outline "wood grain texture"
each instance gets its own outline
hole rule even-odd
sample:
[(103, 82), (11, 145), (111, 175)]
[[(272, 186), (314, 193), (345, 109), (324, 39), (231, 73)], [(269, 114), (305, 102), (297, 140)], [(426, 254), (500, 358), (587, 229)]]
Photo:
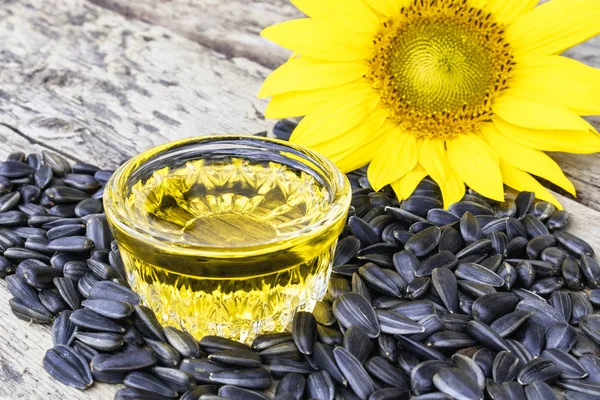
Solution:
[(81, 0), (42, 0), (22, 1), (5, 1), (0, 10), (0, 122), (10, 130), (4, 130), (7, 139), (40, 143), (82, 157), (86, 155), (102, 166), (112, 165), (140, 151), (168, 141), (201, 134), (220, 133), (254, 133), (265, 130), (273, 123), (263, 120), (261, 111), (266, 103), (254, 97), (267, 70), (255, 63), (242, 58), (229, 58), (162, 28), (131, 20)]
[[(223, 133), (253, 133), (270, 129), (273, 123), (263, 119), (264, 102), (254, 98), (268, 71), (287, 59), (290, 54), (256, 35), (265, 26), (301, 15), (285, 0), (90, 0), (0, 0), (0, 160), (13, 150), (31, 152), (49, 149), (68, 155), (71, 159), (96, 163), (104, 167), (115, 167), (120, 160), (160, 143), (198, 134)], [(13, 316), (8, 305), (9, 294), (4, 283), (0, 283), (0, 399), (111, 399), (117, 386), (97, 384), (84, 393), (52, 381), (42, 368), (41, 361), (51, 342), (49, 328), (29, 324)], [(575, 182), (583, 202), (600, 209), (598, 156), (574, 156), (554, 155)], [(596, 228), (600, 213), (559, 196), (564, 205), (573, 215), (571, 231), (586, 238), (596, 249), (600, 249), (600, 233)], [(600, 66), (599, 39), (578, 47), (568, 54), (592, 65)]]

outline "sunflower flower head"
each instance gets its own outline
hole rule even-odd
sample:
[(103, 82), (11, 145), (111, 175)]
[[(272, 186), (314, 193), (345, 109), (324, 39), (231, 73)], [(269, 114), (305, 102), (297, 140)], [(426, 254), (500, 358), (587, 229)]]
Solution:
[(584, 154), (600, 151), (600, 134), (580, 116), (600, 114), (600, 71), (560, 55), (564, 51), (600, 33), (600, 0), (553, 0), (538, 6), (535, 0), (291, 0), (307, 17), (278, 24), (263, 30), (263, 36), (294, 52), (294, 56), (266, 79), (259, 96), (272, 98), (265, 113), (268, 118), (304, 117), (292, 135), (290, 141), (310, 147), (330, 158), (346, 173), (369, 164), (368, 177), (376, 191), (390, 184), (400, 200), (409, 197), (422, 179), (428, 175), (440, 185), (445, 206), (462, 199), (466, 185), (488, 198), (503, 202), (505, 185), (521, 191), (534, 191), (539, 198), (559, 205), (555, 197), (533, 177), (541, 177), (575, 195), (575, 188), (558, 166), (544, 151), (559, 151)]

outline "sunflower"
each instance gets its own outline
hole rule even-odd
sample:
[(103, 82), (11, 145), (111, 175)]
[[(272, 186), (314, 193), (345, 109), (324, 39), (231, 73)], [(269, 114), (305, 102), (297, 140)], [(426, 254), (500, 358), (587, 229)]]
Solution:
[(266, 79), (258, 97), (273, 97), (265, 110), (268, 118), (304, 117), (292, 134), (291, 141), (311, 148), (330, 158), (346, 173), (369, 164), (368, 177), (375, 190), (390, 184), (400, 200), (409, 197), (421, 180), (429, 174), (441, 187), (445, 207), (463, 197), (466, 185), (489, 199), (504, 201), (504, 184), (520, 191), (533, 191), (540, 198), (560, 206), (554, 196), (532, 176), (542, 177), (574, 195), (575, 188), (558, 166), (543, 150), (587, 154), (600, 151), (600, 135), (582, 116), (600, 114), (600, 71), (560, 55), (563, 51), (600, 33), (600, 0), (553, 0), (538, 6), (534, 0), (291, 0), (307, 17), (278, 24), (263, 30), (263, 36), (294, 52), (294, 56)]

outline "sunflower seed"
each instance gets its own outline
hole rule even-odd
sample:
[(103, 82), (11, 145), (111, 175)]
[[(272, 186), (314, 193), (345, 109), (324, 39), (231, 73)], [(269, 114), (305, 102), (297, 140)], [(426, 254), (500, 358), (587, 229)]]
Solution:
[(474, 346), (478, 343), (472, 337), (466, 334), (458, 332), (450, 331), (442, 331), (433, 334), (426, 340), (426, 345), (440, 350), (451, 350), (455, 351), (464, 348)]
[(341, 347), (337, 347), (334, 351), (334, 356), (340, 370), (346, 379), (348, 384), (361, 400), (366, 400), (375, 390), (375, 385), (373, 381), (358, 359), (347, 350)]
[(66, 310), (69, 308), (60, 295), (56, 289), (43, 289), (39, 291), (39, 299), (43, 306), (47, 309), (53, 314), (57, 314)]
[(577, 334), (574, 328), (563, 322), (558, 323), (554, 323), (548, 326), (546, 330), (546, 349), (558, 348), (566, 351), (570, 351), (575, 344), (577, 338)]
[(448, 251), (455, 254), (464, 247), (464, 241), (461, 234), (456, 229), (452, 228), (447, 228), (442, 231), (438, 248), (440, 252), (444, 251)]
[[(282, 333), (261, 334), (255, 338), (252, 344), (252, 348), (257, 351), (260, 351), (279, 344), (293, 341), (292, 333), (286, 332), (280, 332)], [(243, 347), (243, 349), (247, 349), (247, 347)]]
[(392, 335), (385, 334), (381, 334), (377, 339), (378, 351), (380, 356), (389, 361), (393, 363), (397, 361), (398, 349), (397, 342)]
[(560, 388), (569, 390), (570, 391), (589, 395), (594, 399), (599, 398), (600, 394), (600, 385), (596, 383), (591, 383), (580, 380), (566, 379), (562, 379), (555, 382), (556, 386)]
[[(87, 274), (91, 272), (86, 263), (81, 261), (68, 261), (64, 266), (63, 273), (65, 277), (70, 279), (74, 281), (77, 281)], [(60, 272), (60, 270), (57, 271)]]
[(76, 236), (85, 233), (85, 228), (83, 224), (73, 224), (71, 225), (64, 225), (53, 228), (47, 231), (46, 237), (51, 241), (56, 239), (63, 238), (71, 236)]
[(587, 296), (583, 293), (577, 292), (570, 292), (569, 295), (571, 299), (572, 303), (572, 310), (571, 317), (569, 322), (573, 325), (577, 325), (582, 318), (592, 313), (593, 313), (593, 307)]
[(79, 331), (75, 333), (75, 337), (82, 342), (92, 347), (101, 351), (112, 351), (117, 350), (122, 347), (124, 343), (122, 335), (116, 333), (104, 332), (85, 332)]
[[(270, 362), (274, 359), (281, 358), (285, 358), (295, 360), (299, 360), (301, 355), (296, 346), (294, 342), (284, 342), (270, 347), (266, 349), (259, 352), (259, 354), (265, 362)], [(202, 346), (202, 340), (201, 343)]]
[(555, 231), (554, 235), (559, 243), (567, 250), (571, 253), (576, 256), (581, 257), (585, 255), (590, 256), (594, 256), (594, 251), (592, 247), (587, 242), (580, 238), (568, 232), (564, 231)]
[(70, 318), (72, 311), (66, 310), (59, 315), (54, 321), (52, 328), (52, 340), (54, 345), (70, 345), (74, 338), (74, 334), (76, 330), (76, 325), (70, 321)]
[(492, 376), (494, 382), (500, 384), (506, 382), (514, 381), (523, 365), (522, 361), (517, 357), (511, 353), (506, 351), (502, 351), (496, 354), (492, 367)]
[(379, 356), (375, 356), (368, 360), (364, 365), (367, 372), (374, 378), (391, 387), (406, 390), (410, 390), (410, 380), (402, 371), (393, 366), (390, 362)]
[(401, 275), (391, 270), (381, 268), (372, 263), (368, 263), (361, 267), (360, 267), (358, 271), (361, 277), (368, 283), (381, 292), (392, 296), (401, 297), (403, 292), (406, 288), (407, 285)]
[(44, 369), (56, 380), (66, 385), (81, 389), (85, 389), (92, 385), (93, 381), (90, 369), (85, 359), (72, 349), (63, 345), (58, 345), (47, 351), (44, 357), (43, 362)]
[(134, 306), (140, 304), (140, 297), (128, 288), (115, 282), (109, 281), (99, 281), (94, 285), (90, 294), (89, 299), (109, 299), (116, 300), (128, 303)]
[(365, 331), (357, 325), (350, 325), (345, 333), (343, 341), (343, 347), (352, 355), (362, 362), (365, 362), (372, 349), (373, 345)]
[[(219, 399), (223, 398), (233, 400), (267, 400), (270, 398), (265, 395), (257, 391), (248, 389), (241, 388), (234, 386), (230, 385), (226, 385), (221, 387), (218, 391)], [(322, 397), (315, 397), (319, 399)], [(203, 396), (204, 399), (207, 396)]]
[(291, 394), (294, 399), (300, 400), (305, 390), (306, 383), (306, 379), (302, 375), (295, 373), (289, 373), (284, 376), (280, 381), (276, 389), (275, 395), (276, 397), (285, 393)]
[(86, 237), (82, 236), (72, 236), (68, 237), (63, 237), (58, 239), (52, 240), (48, 243), (49, 250), (60, 252), (75, 253), (86, 252), (90, 250), (94, 247), (94, 242)]
[(562, 210), (556, 210), (550, 217), (546, 223), (550, 231), (554, 231), (565, 228), (567, 227), (569, 219), (569, 215), (568, 211)]
[(256, 389), (263, 389), (267, 388), (271, 385), (272, 380), (268, 370), (263, 368), (250, 368), (252, 369), (238, 370), (224, 370), (212, 372), (209, 375), (209, 379), (214, 382), (229, 385), (235, 385), (243, 388)]
[(147, 373), (143, 372), (130, 372), (124, 380), (124, 384), (128, 387), (136, 389), (144, 390), (150, 392), (156, 393), (163, 396), (172, 397), (177, 397), (177, 392), (171, 389), (167, 386), (161, 381), (157, 378)]
[(81, 328), (94, 331), (103, 332), (125, 333), (126, 329), (121, 325), (88, 309), (78, 309), (71, 314), (70, 319), (74, 324)]
[(552, 389), (546, 382), (537, 381), (525, 387), (525, 392), (527, 400), (558, 400)]
[(308, 395), (312, 398), (322, 400), (333, 400), (335, 392), (334, 385), (333, 381), (329, 375), (326, 371), (322, 371), (318, 372), (315, 372), (309, 375), (307, 379), (307, 389)]
[(562, 372), (561, 379), (584, 379), (588, 374), (585, 369), (577, 359), (564, 350), (555, 348), (544, 350), (539, 357), (552, 361), (556, 367), (558, 367)]
[(439, 351), (419, 342), (417, 342), (406, 337), (399, 335), (396, 337), (400, 346), (400, 347), (408, 351), (414, 355), (421, 360), (446, 360), (446, 357)]
[(14, 210), (10, 210), (12, 211), (0, 212), (0, 227), (13, 227), (22, 226), (26, 224), (27, 220), (27, 215), (20, 211)]
[(393, 257), (394, 266), (396, 270), (404, 279), (408, 283), (413, 281), (415, 277), (415, 270), (419, 268), (420, 262), (413, 253), (405, 250), (395, 254)]
[(377, 319), (381, 328), (381, 332), (389, 334), (402, 335), (420, 333), (424, 332), (424, 327), (420, 324), (398, 313), (386, 310), (376, 310)]
[(491, 378), (493, 374), (493, 364), (495, 360), (496, 353), (490, 349), (486, 348), (482, 348), (476, 352), (473, 356), (473, 360), (480, 368), (482, 372), (486, 378)]
[(503, 338), (510, 335), (516, 330), (531, 316), (531, 312), (521, 311), (523, 310), (518, 310), (513, 312), (506, 314), (494, 320), (490, 326), (490, 328), (497, 332)]
[(477, 321), (470, 321), (467, 325), (467, 332), (475, 339), (485, 346), (493, 350), (500, 351), (505, 350), (510, 351), (504, 339), (487, 325), (481, 322)]
[(160, 394), (151, 392), (144, 390), (133, 388), (125, 387), (127, 388), (122, 388), (117, 391), (114, 398), (116, 400), (168, 400), (173, 397), (168, 396), (164, 396)]
[(159, 364), (168, 367), (176, 367), (180, 364), (181, 356), (174, 347), (166, 343), (161, 341), (157, 341), (146, 338), (145, 337), (145, 341), (148, 347), (156, 354)]
[(474, 319), (482, 322), (488, 325), (498, 318), (514, 310), (518, 302), (518, 298), (512, 293), (499, 292), (485, 295), (476, 300), (473, 304), (472, 311)]
[(71, 167), (69, 162), (63, 157), (55, 153), (53, 153), (43, 150), (42, 152), (42, 156), (44, 163), (50, 167), (53, 171), (55, 175), (60, 177), (71, 171)]
[(149, 367), (157, 363), (157, 359), (154, 353), (148, 350), (137, 350), (123, 354), (110, 355), (104, 358), (94, 366), (97, 370), (105, 372), (129, 372)]
[(369, 337), (374, 338), (379, 335), (380, 329), (376, 314), (372, 307), (366, 299), (358, 294), (354, 293), (348, 293), (339, 297), (333, 304), (332, 309), (334, 314), (341, 325), (348, 329), (352, 324), (362, 328)]
[(333, 264), (338, 265), (346, 264), (355, 257), (360, 249), (360, 241), (354, 236), (348, 236), (338, 242), (335, 252)]
[(480, 399), (484, 398), (482, 389), (478, 386), (476, 382), (472, 379), (464, 372), (457, 368), (445, 368), (438, 372), (433, 378), (433, 382), (436, 388), (442, 392), (457, 399)]
[(527, 385), (537, 381), (550, 381), (558, 378), (561, 374), (561, 370), (556, 367), (553, 362), (542, 358), (538, 358), (531, 361), (524, 366), (518, 374), (517, 379), (521, 385)]
[(11, 181), (11, 180), (4, 176), (0, 175), (0, 194), (4, 194), (9, 193), (12, 189), (14, 184)]
[(11, 192), (4, 195), (0, 196), (0, 212), (4, 212), (9, 211), (16, 207), (19, 202), (21, 199), (21, 194), (18, 192)]
[(585, 334), (594, 342), (600, 346), (600, 314), (592, 314), (594, 315), (589, 315), (583, 318), (579, 322), (579, 327), (582, 331)]
[(85, 275), (78, 281), (77, 286), (79, 291), (84, 297), (89, 298), (93, 287), (99, 280), (91, 273), (89, 273)]
[(569, 256), (565, 259), (561, 265), (561, 272), (567, 286), (569, 288), (573, 290), (582, 290), (584, 287), (583, 279), (579, 262), (577, 262), (574, 258)]
[(82, 299), (73, 281), (67, 278), (56, 277), (53, 281), (60, 294), (63, 299), (69, 306), (73, 310), (80, 308), (81, 301)]
[(405, 249), (412, 252), (416, 257), (421, 257), (431, 252), (435, 248), (436, 248), (440, 240), (441, 230), (438, 226), (434, 226), (421, 231), (410, 238), (405, 244)]
[(457, 257), (449, 251), (445, 250), (440, 252), (429, 257), (422, 261), (415, 271), (414, 275), (418, 277), (430, 276), (435, 269), (445, 268), (450, 269), (455, 267), (458, 262)]

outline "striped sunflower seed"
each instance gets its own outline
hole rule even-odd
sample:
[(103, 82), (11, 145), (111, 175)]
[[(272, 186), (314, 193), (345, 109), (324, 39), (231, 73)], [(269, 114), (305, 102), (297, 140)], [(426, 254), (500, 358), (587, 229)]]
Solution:
[(43, 361), (44, 368), (53, 378), (62, 383), (82, 390), (91, 386), (93, 381), (90, 369), (87, 361), (74, 350), (64, 345), (57, 345), (46, 352)]

